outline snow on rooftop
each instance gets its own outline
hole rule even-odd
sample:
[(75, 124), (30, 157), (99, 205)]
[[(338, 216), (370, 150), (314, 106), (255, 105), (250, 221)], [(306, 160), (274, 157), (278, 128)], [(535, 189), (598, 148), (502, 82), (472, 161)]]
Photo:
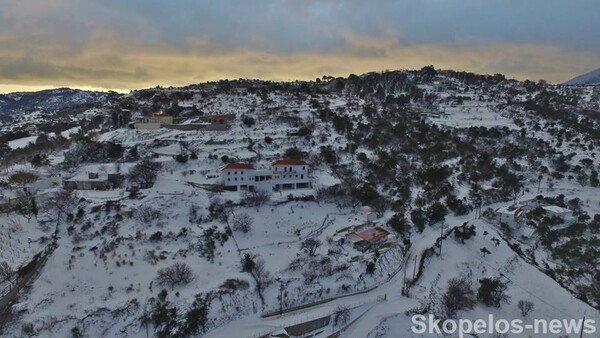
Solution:
[(550, 206), (543, 206), (542, 208), (547, 211), (558, 214), (569, 213), (571, 213), (571, 210), (557, 206), (553, 205), (548, 205)]

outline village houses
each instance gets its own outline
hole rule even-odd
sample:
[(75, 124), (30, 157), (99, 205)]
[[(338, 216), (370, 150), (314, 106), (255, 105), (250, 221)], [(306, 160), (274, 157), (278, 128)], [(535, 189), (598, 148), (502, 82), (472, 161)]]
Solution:
[(165, 113), (154, 113), (145, 115), (143, 118), (139, 119), (135, 125), (135, 129), (158, 129), (166, 125), (173, 125), (174, 120), (173, 116)]

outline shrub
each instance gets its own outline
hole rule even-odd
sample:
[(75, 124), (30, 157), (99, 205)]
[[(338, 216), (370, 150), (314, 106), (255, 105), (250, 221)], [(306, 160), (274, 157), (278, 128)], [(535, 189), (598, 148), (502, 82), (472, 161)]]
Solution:
[(491, 307), (495, 307), (499, 308), (502, 303), (509, 303), (510, 297), (506, 293), (507, 288), (507, 284), (503, 282), (497, 278), (484, 278), (479, 281), (480, 282), (480, 286), (477, 293), (477, 299), (482, 303), (486, 305)]
[(434, 224), (437, 223), (444, 221), (447, 213), (447, 209), (446, 208), (443, 204), (439, 202), (434, 202), (427, 210), (427, 217), (430, 223)]
[(252, 127), (256, 122), (254, 118), (250, 116), (247, 116), (243, 118), (243, 124), (249, 127)]
[(242, 231), (243, 233), (247, 233), (251, 231), (254, 220), (252, 217), (245, 213), (243, 213), (236, 216), (233, 221), (233, 229), (238, 231)]
[(454, 317), (458, 311), (463, 310), (472, 309), (476, 302), (475, 292), (472, 287), (471, 281), (466, 278), (454, 278), (448, 281), (448, 287), (442, 298), (442, 306), (446, 316), (450, 318)]
[(419, 232), (420, 233), (422, 233), (424, 229), (426, 220), (425, 217), (423, 210), (419, 208), (417, 209), (413, 209), (411, 212), (411, 220)]
[(165, 286), (172, 288), (176, 286), (181, 286), (189, 284), (194, 278), (194, 275), (190, 267), (185, 263), (177, 262), (170, 266), (159, 270), (156, 279), (155, 279), (158, 285)]
[(454, 231), (455, 237), (459, 240), (464, 244), (465, 240), (467, 240), (476, 235), (475, 227), (476, 226), (472, 225), (469, 227), (466, 226), (462, 228), (458, 228)]
[(408, 230), (408, 225), (406, 219), (405, 219), (401, 216), (397, 214), (396, 213), (388, 222), (389, 226), (400, 234), (402, 234)]
[(366, 268), (366, 273), (371, 275), (374, 274), (375, 270), (376, 270), (376, 266), (375, 262), (371, 261), (367, 263)]
[(186, 155), (180, 154), (175, 157), (175, 160), (180, 163), (185, 163), (187, 162), (189, 157)]

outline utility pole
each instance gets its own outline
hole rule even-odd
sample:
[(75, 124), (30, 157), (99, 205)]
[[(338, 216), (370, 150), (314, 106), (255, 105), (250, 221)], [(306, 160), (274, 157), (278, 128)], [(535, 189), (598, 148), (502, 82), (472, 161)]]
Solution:
[(479, 219), (481, 218), (481, 214), (482, 202), (483, 204), (482, 198), (480, 194), (476, 194), (475, 196), (477, 205), (477, 218)]
[(585, 313), (584, 313), (582, 325), (582, 327), (580, 331), (580, 338), (584, 337), (583, 336), (583, 326), (585, 323), (586, 318)]
[(444, 223), (441, 224), (440, 242), (440, 250), (438, 256), (441, 256), (442, 251), (443, 237)]
[(405, 266), (403, 273), (403, 285), (401, 290), (401, 294), (404, 296), (407, 296), (406, 287), (406, 268)]
[(540, 174), (538, 177), (538, 185), (537, 194), (539, 194), (540, 193), (541, 181), (543, 179), (543, 175)]
[(284, 284), (283, 279), (279, 279), (280, 283), (280, 316), (282, 315), (283, 309), (283, 296)]
[(417, 258), (415, 255), (413, 270), (413, 279), (412, 277), (413, 281), (416, 277), (416, 270), (417, 262)]

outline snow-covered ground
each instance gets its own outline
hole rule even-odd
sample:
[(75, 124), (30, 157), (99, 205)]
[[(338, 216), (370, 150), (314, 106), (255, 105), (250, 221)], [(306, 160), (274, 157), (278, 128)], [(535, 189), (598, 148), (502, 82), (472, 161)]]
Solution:
[[(350, 308), (350, 325), (343, 330), (342, 337), (412, 337), (410, 311), (437, 304), (450, 279), (468, 275), (476, 290), (479, 278), (498, 277), (507, 282), (510, 302), (497, 309), (478, 304), (471, 310), (458, 313), (461, 318), (486, 318), (491, 313), (506, 319), (521, 318), (516, 302), (530, 299), (536, 306), (527, 318), (598, 318), (598, 311), (577, 298), (531, 262), (524, 259), (505, 240), (493, 241), (507, 236), (497, 224), (476, 218), (474, 210), (463, 216), (446, 215), (443, 230), (440, 223), (426, 226), (421, 233), (413, 228), (400, 235), (387, 224), (395, 212), (388, 210), (367, 222), (368, 215), (357, 205), (342, 204), (340, 198), (320, 198), (324, 188), (346, 183), (344, 167), (350, 168), (358, 178), (366, 178), (366, 167), (377, 162), (383, 147), (370, 147), (337, 132), (333, 126), (318, 119), (323, 107), (348, 118), (357, 125), (371, 123), (363, 110), (367, 100), (340, 94), (305, 96), (273, 90), (264, 98), (254, 94), (194, 95), (179, 102), (179, 107), (200, 109), (203, 113), (235, 114), (239, 116), (228, 131), (135, 130), (124, 127), (91, 134), (96, 142), (116, 142), (163, 165), (153, 186), (130, 195), (127, 185), (110, 191), (75, 191), (77, 206), (57, 227), (52, 217), (57, 210), (42, 210), (38, 219), (27, 220), (14, 214), (0, 215), (0, 259), (18, 269), (46, 246), (46, 240), (57, 230), (57, 246), (32, 286), (20, 297), (18, 320), (9, 327), (7, 337), (21, 337), (23, 324), (32, 323), (39, 337), (67, 337), (75, 326), (91, 337), (146, 337), (146, 330), (139, 317), (155, 302), (162, 289), (166, 289), (168, 303), (183, 314), (198, 294), (213, 293), (205, 337), (258, 337), (294, 325), (333, 314), (341, 306)], [(219, 183), (219, 168), (227, 158), (261, 167), (284, 156), (286, 150), (293, 147), (306, 151), (311, 168), (312, 188), (272, 193), (268, 202), (259, 206), (248, 205), (240, 192), (209, 192), (204, 186)], [(504, 101), (451, 82), (457, 89), (442, 89), (438, 82), (418, 87), (429, 93), (439, 93), (439, 102), (427, 113), (427, 122), (458, 133), (464, 128), (483, 127), (515, 133), (505, 139), (516, 140), (521, 126), (536, 120), (523, 111), (503, 108)], [(36, 172), (44, 183), (90, 172), (129, 172), (136, 162), (131, 159), (113, 163), (90, 163), (66, 170), (59, 166), (66, 156), (64, 148), (50, 155), (50, 166), (34, 167), (28, 162), (10, 163), (3, 169), (0, 179), (5, 180), (15, 171)], [(565, 199), (581, 198), (581, 209), (592, 215), (600, 213), (599, 189), (580, 184), (575, 177), (556, 178), (544, 173), (539, 192), (547, 196), (565, 195)], [(538, 169), (543, 165), (553, 167), (546, 157), (513, 161), (494, 153), (495, 167), (510, 166), (521, 176), (523, 194), (515, 197), (516, 203), (537, 197), (538, 180)], [(352, 229), (380, 225), (395, 235), (378, 250), (358, 251), (347, 243), (342, 245), (335, 241)], [(526, 136), (550, 143), (558, 152), (573, 153), (572, 164), (591, 158), (593, 169), (598, 167), (595, 149), (566, 139), (560, 142), (545, 128), (529, 131)], [(401, 290), (414, 275), (423, 252), (434, 249), (441, 232), (446, 234), (467, 222), (475, 226), (476, 235), (462, 243), (451, 234), (443, 242), (442, 253), (425, 259), (423, 273), (405, 296)], [(189, 284), (172, 288), (156, 285), (157, 272), (177, 262), (186, 262), (195, 276)], [(261, 300), (252, 275), (242, 271), (241, 261), (247, 253), (263, 261), (272, 278)], [(543, 248), (516, 236), (508, 239), (533, 252), (539, 263), (561, 264)], [(471, 187), (458, 179), (459, 171), (447, 178), (459, 200), (468, 200)], [(402, 172), (402, 176), (412, 176), (409, 205), (416, 206), (418, 197), (429, 192), (427, 187), (417, 185), (414, 173)], [(253, 219), (249, 233), (228, 229), (241, 214)], [(203, 252), (207, 233), (214, 230), (217, 234), (212, 260)], [(339, 166), (326, 165), (321, 148), (337, 150)], [(321, 244), (311, 257), (300, 245), (308, 238), (318, 239)], [(38, 139), (36, 135), (7, 142), (11, 149), (22, 148)], [(46, 199), (60, 189), (55, 183), (37, 190)], [(302, 125), (312, 127), (312, 138), (292, 136)], [(439, 164), (459, 169), (464, 159), (454, 156)], [(314, 337), (325, 337), (343, 327), (331, 323)], [(173, 158), (181, 153), (194, 153), (199, 157), (180, 164)], [(392, 194), (396, 186), (387, 182), (376, 187), (381, 194)], [(92, 118), (105, 112), (95, 108), (81, 112), (79, 118)], [(312, 306), (276, 315), (281, 300), (286, 309), (308, 304)], [(247, 285), (230, 291), (224, 282), (235, 279)], [(511, 207), (513, 201), (485, 204), (483, 208)], [(251, 116), (257, 122), (251, 126), (242, 123), (242, 116)], [(61, 133), (66, 138), (81, 130), (76, 126)], [(341, 151), (356, 142), (356, 154)], [(366, 265), (375, 261), (375, 272), (366, 273)], [(453, 102), (458, 95), (469, 98), (459, 103)], [(279, 297), (282, 284), (285, 290), (283, 301)], [(484, 188), (493, 188), (493, 182), (485, 182)], [(214, 212), (215, 206), (222, 206), (224, 211)], [(591, 93), (585, 93), (587, 101), (593, 100)], [(354, 159), (364, 153), (366, 161)], [(482, 247), (491, 252), (483, 256)]]

